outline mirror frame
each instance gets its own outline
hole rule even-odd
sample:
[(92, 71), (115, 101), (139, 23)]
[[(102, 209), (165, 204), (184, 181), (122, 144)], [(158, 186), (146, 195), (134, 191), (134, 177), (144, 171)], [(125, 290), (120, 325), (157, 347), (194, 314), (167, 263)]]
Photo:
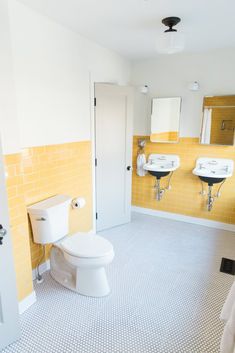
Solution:
[[(235, 95), (235, 94), (230, 95), (205, 95), (203, 98), (202, 111), (201, 126), (199, 140), (199, 144), (203, 146), (220, 146), (231, 147), (235, 146), (235, 138), (233, 144), (221, 144), (207, 143), (203, 143), (201, 142), (202, 138), (203, 125), (204, 119), (204, 111), (205, 107), (210, 107), (209, 105), (205, 105), (205, 99), (208, 98), (208, 99), (219, 98), (222, 100), (226, 98), (229, 99), (231, 99), (232, 103), (233, 101), (234, 103), (230, 106), (235, 108)], [(217, 107), (212, 105), (211, 107)], [(218, 105), (218, 107), (221, 107), (221, 105)]]

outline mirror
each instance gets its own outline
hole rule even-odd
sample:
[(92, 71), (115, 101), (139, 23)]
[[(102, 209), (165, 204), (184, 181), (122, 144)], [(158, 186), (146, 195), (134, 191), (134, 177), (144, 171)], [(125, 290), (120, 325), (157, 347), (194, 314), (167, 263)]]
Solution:
[(201, 144), (220, 145), (226, 145), (230, 146), (234, 145), (235, 116), (235, 96), (213, 96), (211, 97), (204, 97), (203, 106), (203, 115), (201, 132), (200, 141)]
[(151, 134), (150, 138), (151, 142), (161, 142), (174, 143), (178, 142), (179, 138), (179, 127), (181, 104), (181, 97), (173, 97), (169, 98), (153, 98), (152, 101), (151, 129)]

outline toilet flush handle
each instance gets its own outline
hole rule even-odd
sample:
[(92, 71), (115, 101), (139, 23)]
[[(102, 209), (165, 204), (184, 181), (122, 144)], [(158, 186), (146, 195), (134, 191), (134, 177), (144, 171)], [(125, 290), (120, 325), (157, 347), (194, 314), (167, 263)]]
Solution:
[(36, 221), (45, 221), (47, 220), (43, 217), (39, 218), (37, 218)]

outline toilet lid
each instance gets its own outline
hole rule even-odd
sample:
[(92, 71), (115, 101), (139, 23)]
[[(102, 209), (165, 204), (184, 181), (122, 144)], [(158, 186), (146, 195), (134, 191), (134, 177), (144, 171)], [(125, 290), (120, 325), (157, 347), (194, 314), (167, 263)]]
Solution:
[(66, 237), (66, 239), (62, 241), (60, 245), (64, 251), (73, 256), (80, 257), (90, 258), (95, 257), (101, 257), (107, 255), (113, 251), (113, 246), (109, 241), (98, 235), (78, 233), (71, 236)]

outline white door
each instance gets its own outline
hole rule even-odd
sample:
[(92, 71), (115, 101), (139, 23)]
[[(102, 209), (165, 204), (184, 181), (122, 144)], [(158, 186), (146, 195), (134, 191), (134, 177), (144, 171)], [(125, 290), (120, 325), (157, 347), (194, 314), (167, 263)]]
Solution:
[(95, 119), (96, 141), (96, 183), (97, 229), (98, 231), (126, 223), (130, 221), (131, 213), (131, 200), (132, 162), (132, 131), (133, 109), (133, 93), (131, 87), (125, 87), (108, 84), (95, 84)]
[(20, 332), (18, 308), (18, 304), (16, 292), (16, 282), (13, 261), (12, 248), (10, 236), (8, 211), (4, 169), (2, 151), (0, 147), (0, 350), (16, 340), (20, 338)]

